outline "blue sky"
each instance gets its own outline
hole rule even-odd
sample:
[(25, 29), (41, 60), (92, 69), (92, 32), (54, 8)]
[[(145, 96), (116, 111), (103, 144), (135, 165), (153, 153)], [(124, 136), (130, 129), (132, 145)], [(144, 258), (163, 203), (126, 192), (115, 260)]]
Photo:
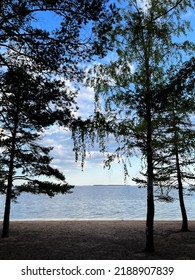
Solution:
[[(95, 147), (91, 153), (91, 155), (87, 155), (83, 172), (81, 169), (81, 161), (75, 162), (75, 156), (73, 150), (73, 144), (70, 132), (60, 127), (54, 126), (46, 130), (43, 140), (44, 144), (49, 146), (53, 146), (54, 148), (51, 154), (54, 158), (52, 164), (55, 167), (59, 168), (63, 172), (67, 179), (68, 183), (76, 185), (106, 184), (124, 184), (124, 175), (123, 168), (122, 164), (117, 163), (113, 163), (110, 170), (104, 168), (103, 160), (107, 157), (98, 152), (98, 147)], [(79, 110), (78, 114), (85, 117), (90, 115), (93, 113), (94, 99), (94, 93), (92, 88), (81, 88), (77, 100), (78, 105), (80, 109)], [(129, 173), (130, 177), (127, 180), (126, 184), (134, 184), (131, 179), (133, 177), (139, 176), (140, 166), (140, 159), (136, 157), (131, 158), (131, 167), (129, 167)], [(184, 16), (191, 21), (192, 28), (195, 30), (195, 11), (188, 11), (190, 12)], [(187, 38), (188, 40), (195, 42), (194, 37), (194, 32), (189, 32)], [(53, 25), (57, 19), (52, 18), (49, 22)], [(112, 53), (105, 59), (109, 60), (112, 56)], [(44, 19), (43, 17), (41, 25), (44, 24)]]

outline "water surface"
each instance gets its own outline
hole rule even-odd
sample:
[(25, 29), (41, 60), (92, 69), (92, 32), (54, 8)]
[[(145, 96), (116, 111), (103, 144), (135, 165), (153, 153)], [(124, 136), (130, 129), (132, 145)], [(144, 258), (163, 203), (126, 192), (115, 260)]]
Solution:
[[(135, 186), (78, 186), (73, 189), (73, 193), (64, 195), (57, 195), (51, 199), (46, 195), (36, 195), (25, 193), (19, 196), (17, 203), (12, 203), (11, 214), (11, 220), (59, 220), (74, 219), (79, 220), (83, 219), (102, 220), (145, 220), (146, 216), (146, 189)], [(155, 220), (180, 220), (181, 218), (179, 203), (177, 196), (177, 190), (175, 190), (173, 194), (176, 199), (170, 203), (155, 201)], [(195, 220), (195, 194), (189, 196), (185, 196), (185, 201), (189, 220)], [(1, 195), (0, 198), (0, 219), (2, 219), (4, 209), (5, 197)]]

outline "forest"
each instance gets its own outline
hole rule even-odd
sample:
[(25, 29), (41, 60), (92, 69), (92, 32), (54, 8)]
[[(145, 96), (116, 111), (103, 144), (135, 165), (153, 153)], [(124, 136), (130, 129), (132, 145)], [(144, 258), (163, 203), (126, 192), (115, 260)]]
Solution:
[[(18, 1), (14, 0), (1, 0), (0, 5), (0, 158), (0, 193), (6, 196), (3, 224), (2, 237), (9, 237), (11, 203), (22, 193), (45, 194), (51, 197), (59, 193), (63, 194), (70, 193), (75, 187), (69, 183), (63, 172), (52, 166), (51, 147), (44, 147), (41, 142), (43, 132), (54, 125), (62, 127), (71, 132), (76, 162), (81, 160), (81, 169), (85, 167), (86, 154), (94, 145), (98, 145), (100, 152), (109, 155), (104, 163), (108, 169), (116, 159), (121, 159), (124, 170), (124, 181), (128, 175), (128, 159), (137, 154), (142, 163), (139, 176), (131, 179), (139, 186), (147, 189), (146, 237), (145, 252), (154, 252), (154, 224), (155, 214), (154, 187), (159, 187), (161, 199), (170, 200), (172, 190), (177, 188), (182, 217), (181, 231), (185, 232), (189, 231), (188, 220), (183, 190), (186, 185), (191, 192), (195, 190), (195, 58), (195, 43), (188, 40), (188, 32), (192, 30), (186, 14), (194, 11), (194, 0), (79, 0), (65, 0), (61, 1), (41, 0)], [(77, 99), (80, 87), (89, 87), (94, 89), (94, 114), (87, 118), (78, 117), (75, 113), (78, 109)], [(49, 23), (45, 26), (39, 22), (41, 16), (56, 19), (56, 26)], [(116, 149), (111, 152), (109, 145), (110, 136), (114, 139)], [(106, 63), (99, 62), (112, 52), (114, 58)]]

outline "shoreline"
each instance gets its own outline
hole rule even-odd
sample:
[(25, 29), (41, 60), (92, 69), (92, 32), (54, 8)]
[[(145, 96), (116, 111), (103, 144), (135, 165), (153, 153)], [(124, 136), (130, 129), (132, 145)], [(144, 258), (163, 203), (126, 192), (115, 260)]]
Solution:
[[(59, 222), (64, 222), (68, 221), (77, 222), (81, 221), (85, 222), (89, 221), (93, 222), (113, 222), (117, 221), (126, 222), (146, 222), (146, 219), (141, 218), (139, 219), (120, 219), (112, 218), (114, 219), (108, 218), (96, 218), (98, 219), (90, 218), (79, 218), (81, 219), (75, 218), (44, 218), (35, 218), (29, 219), (29, 218), (27, 219), (11, 219), (10, 221), (11, 223), (20, 222)], [(177, 218), (179, 219), (156, 219), (155, 218), (154, 223), (159, 222), (181, 222), (181, 218)], [(195, 222), (195, 219), (190, 219), (189, 222)], [(1, 224), (3, 219), (0, 219), (0, 226)]]
[[(10, 238), (0, 238), (0, 260), (92, 260), (96, 259), (103, 260), (148, 260), (175, 260), (188, 259), (195, 260), (195, 221), (189, 220), (189, 232), (180, 232), (181, 226), (181, 221), (169, 221), (165, 220), (161, 221), (154, 221), (154, 233), (155, 253), (147, 254), (143, 252), (145, 245), (145, 220), (54, 220), (50, 221), (42, 220), (26, 221), (10, 221)], [(0, 224), (0, 230), (2, 230), (2, 221)]]
[[(57, 218), (51, 219), (45, 219), (41, 218), (39, 219), (35, 218), (37, 219), (24, 219), (10, 220), (10, 223), (35, 222), (128, 222), (132, 223), (137, 222), (146, 222), (146, 220), (144, 219), (128, 219), (130, 220), (124, 219), (106, 219), (108, 218), (102, 219), (89, 219), (85, 218), (79, 219), (68, 219), (60, 219), (62, 218), (56, 219)], [(161, 220), (154, 220), (154, 223), (172, 223), (177, 223), (181, 222), (181, 219), (175, 219), (169, 220), (163, 219)], [(187, 221), (190, 223), (194, 223), (195, 221), (195, 220), (191, 219)], [(0, 220), (0, 227), (2, 224), (2, 220)]]

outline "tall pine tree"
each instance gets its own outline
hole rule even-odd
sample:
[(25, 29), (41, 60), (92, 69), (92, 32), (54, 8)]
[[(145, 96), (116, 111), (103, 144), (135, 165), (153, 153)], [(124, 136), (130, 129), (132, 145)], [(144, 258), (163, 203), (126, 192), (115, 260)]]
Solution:
[[(24, 66), (17, 66), (4, 73), (1, 75), (0, 106), (1, 140), (1, 147), (2, 153), (0, 158), (1, 174), (4, 183), (2, 188), (6, 193), (6, 201), (2, 236), (7, 237), (9, 233), (9, 223), (11, 199), (17, 196), (20, 192), (45, 193), (51, 196), (59, 192), (64, 193), (68, 192), (73, 187), (68, 185), (63, 174), (59, 171), (53, 168), (50, 164), (52, 159), (49, 155), (52, 147), (43, 147), (40, 143), (41, 136), (45, 128), (56, 123), (68, 124), (72, 117), (72, 105), (74, 101), (74, 97), (69, 95), (63, 82), (54, 79), (49, 81), (41, 75), (30, 74)], [(38, 178), (41, 177), (53, 177), (55, 181), (45, 181)], [(59, 106), (53, 106), (55, 102)]]

